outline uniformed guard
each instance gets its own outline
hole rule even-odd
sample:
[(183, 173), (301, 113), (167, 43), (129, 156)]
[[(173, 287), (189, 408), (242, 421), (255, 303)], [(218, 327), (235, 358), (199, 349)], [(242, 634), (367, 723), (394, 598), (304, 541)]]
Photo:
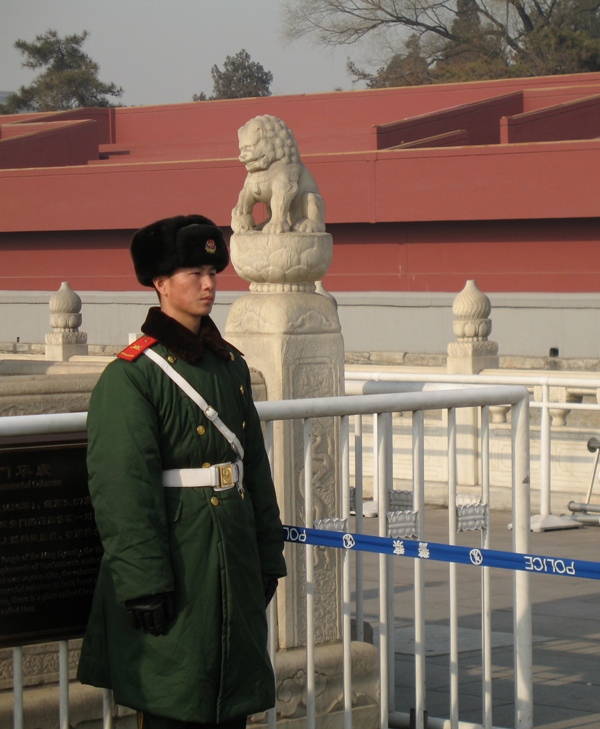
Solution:
[(209, 316), (216, 296), (216, 275), (228, 265), (229, 255), (220, 229), (202, 215), (186, 215), (160, 220), (136, 232), (130, 248), (138, 281), (157, 290), (160, 306), (150, 308), (139, 339), (122, 351), (103, 373), (91, 397), (88, 419), (88, 457), (89, 487), (104, 551), (78, 671), (80, 681), (113, 690), (116, 703), (138, 710), (142, 729), (195, 729), (206, 726), (245, 727), (247, 716), (274, 706), (274, 676), (267, 652), (267, 629), (265, 609), (285, 571), (282, 526), (258, 416), (252, 399), (249, 370), (241, 354), (225, 341)]

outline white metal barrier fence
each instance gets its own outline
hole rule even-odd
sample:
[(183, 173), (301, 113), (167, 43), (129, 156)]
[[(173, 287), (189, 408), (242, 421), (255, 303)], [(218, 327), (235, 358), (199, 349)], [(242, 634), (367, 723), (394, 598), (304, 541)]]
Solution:
[[(304, 424), (304, 476), (305, 524), (293, 527), (314, 530), (313, 509), (312, 421), (320, 417), (340, 417), (339, 455), (341, 460), (342, 513), (330, 516), (340, 518), (346, 532), (351, 509), (350, 449), (355, 450), (356, 519), (353, 532), (362, 534), (362, 502), (361, 416), (373, 415), (373, 478), (380, 504), (389, 503), (393, 474), (392, 412), (412, 412), (412, 490), (410, 506), (394, 510), (394, 506), (379, 514), (378, 533), (383, 540), (390, 533), (409, 549), (414, 536), (420, 548), (414, 561), (415, 623), (415, 729), (425, 729), (426, 715), (425, 666), (425, 566), (428, 556), (428, 544), (421, 540), (424, 530), (425, 483), (424, 476), (424, 411), (444, 409), (448, 414), (447, 458), (449, 504), (457, 504), (456, 455), (456, 409), (461, 407), (482, 408), (482, 487), (478, 507), (482, 550), (491, 550), (486, 514), (489, 508), (489, 406), (509, 405), (511, 409), (513, 495), (513, 551), (523, 554), (529, 552), (529, 424), (528, 393), (524, 387), (506, 386), (454, 390), (257, 403), (261, 419), (266, 422), (267, 445), (272, 458), (273, 422), (280, 420), (302, 420)], [(450, 602), (450, 719), (429, 719), (427, 727), (482, 727), (492, 729), (491, 612), (488, 566), (482, 567), (482, 677), (483, 711), (481, 724), (468, 724), (459, 722), (456, 562), (449, 561)], [(515, 727), (522, 729), (533, 727), (531, 602), (528, 571), (515, 571), (513, 599), (514, 627)], [(382, 552), (379, 557), (379, 581), (380, 727), (409, 725), (405, 716), (394, 712), (393, 575), (391, 554)], [(352, 552), (344, 551), (342, 561), (344, 696), (344, 728), (352, 726), (351, 645), (351, 622), (354, 615), (359, 633), (363, 623), (361, 552)], [(82, 414), (27, 416), (0, 419), (0, 437), (84, 431), (86, 414)], [(302, 542), (306, 552), (307, 661), (306, 680), (308, 729), (315, 727), (314, 600), (313, 544), (308, 539)], [(69, 728), (68, 643), (60, 643), (59, 727)], [(14, 647), (14, 729), (24, 729), (24, 713), (22, 669), (23, 648)], [(461, 524), (461, 510), (452, 508), (449, 513), (449, 549), (454, 543)], [(112, 729), (112, 701), (106, 692), (104, 704), (104, 729)], [(271, 649), (274, 660), (276, 647), (272, 639)], [(275, 723), (275, 712), (271, 712), (270, 725)], [(357, 600), (351, 599), (353, 583)], [(394, 514), (403, 515), (395, 522)]]
[[(540, 513), (532, 517), (532, 531), (542, 531), (559, 527), (558, 518), (553, 516), (552, 505), (551, 461), (552, 457), (552, 413), (586, 412), (591, 413), (600, 412), (600, 376), (587, 372), (585, 377), (558, 373), (548, 376), (520, 374), (516, 375), (487, 373), (466, 375), (433, 373), (418, 373), (402, 372), (398, 369), (392, 370), (378, 370), (375, 366), (365, 369), (351, 368), (346, 370), (346, 392), (350, 394), (370, 394), (415, 391), (453, 387), (507, 386), (525, 386), (532, 395), (530, 399), (530, 408), (541, 410), (539, 471), (540, 487)], [(587, 395), (589, 402), (582, 402)]]

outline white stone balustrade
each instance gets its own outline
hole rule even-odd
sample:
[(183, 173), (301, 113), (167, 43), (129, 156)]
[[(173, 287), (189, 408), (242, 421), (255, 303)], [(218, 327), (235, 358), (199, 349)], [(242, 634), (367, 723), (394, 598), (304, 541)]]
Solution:
[[(566, 387), (549, 386), (549, 402), (554, 403), (580, 403), (583, 399), (581, 394)], [(567, 418), (571, 411), (570, 409), (562, 408), (549, 408), (549, 411), (553, 426), (558, 427), (565, 427), (567, 423)], [(536, 402), (543, 402), (543, 386), (534, 386), (533, 397)]]
[[(464, 288), (456, 297), (453, 304), (454, 317), (453, 332), (458, 341), (449, 343), (447, 366), (449, 374), (508, 374), (505, 370), (499, 372), (498, 343), (487, 340), (492, 328), (491, 312), (492, 308), (489, 298), (479, 290), (474, 280), (468, 280)], [(558, 387), (553, 386), (549, 387), (549, 402), (560, 404), (581, 403), (585, 393), (579, 388)], [(565, 427), (571, 410), (566, 407), (549, 408), (553, 427)], [(490, 410), (490, 423), (495, 424), (505, 423), (509, 407), (493, 406)], [(550, 377), (565, 374), (538, 370), (520, 371), (510, 370), (511, 375), (521, 374), (529, 376), (542, 375)], [(543, 387), (537, 386), (530, 389), (533, 399), (537, 402), (543, 402)], [(596, 395), (600, 404), (600, 391)], [(590, 389), (590, 394), (596, 392)]]

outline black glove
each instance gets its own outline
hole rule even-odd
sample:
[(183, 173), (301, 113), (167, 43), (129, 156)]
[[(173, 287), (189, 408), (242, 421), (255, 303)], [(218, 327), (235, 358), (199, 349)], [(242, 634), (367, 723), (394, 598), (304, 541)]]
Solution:
[(140, 629), (145, 633), (149, 633), (155, 636), (160, 635), (165, 633), (168, 619), (173, 619), (175, 616), (172, 593), (160, 593), (162, 594), (150, 595), (129, 600), (125, 602), (126, 609), (132, 620), (132, 626), (136, 629)]
[(265, 597), (265, 606), (268, 606), (274, 595), (276, 591), (278, 584), (278, 578), (270, 575), (263, 575), (263, 586)]

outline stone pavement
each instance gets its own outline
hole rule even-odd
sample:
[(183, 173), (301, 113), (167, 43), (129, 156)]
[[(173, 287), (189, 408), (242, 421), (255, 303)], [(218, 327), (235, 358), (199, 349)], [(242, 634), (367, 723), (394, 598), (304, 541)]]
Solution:
[[(534, 725), (538, 729), (556, 729), (600, 727), (600, 580), (531, 574), (533, 629)], [(459, 716), (461, 721), (478, 723), (482, 722), (480, 630), (481, 600), (481, 570), (476, 567), (458, 564), (459, 654)], [(448, 563), (431, 561), (426, 564), (426, 653), (427, 709), (430, 717), (449, 718)], [(513, 571), (494, 568), (491, 572), (493, 697), (493, 723), (495, 727), (514, 727), (512, 592)], [(408, 714), (414, 703), (413, 616), (414, 612), (413, 577), (413, 559), (398, 557), (394, 559), (395, 589), (395, 710)], [(577, 529), (531, 533), (530, 550), (532, 554), (596, 561), (600, 561), (600, 527), (587, 526)], [(373, 624), (377, 634), (378, 596), (378, 555), (365, 553), (365, 620)], [(427, 508), (425, 518), (425, 540), (441, 543), (448, 543), (448, 511), (444, 508)], [(512, 534), (508, 528), (510, 513), (493, 511), (490, 518), (491, 549), (511, 551)], [(480, 547), (479, 533), (460, 534), (458, 544)], [(364, 532), (377, 535), (377, 519), (364, 519)]]

